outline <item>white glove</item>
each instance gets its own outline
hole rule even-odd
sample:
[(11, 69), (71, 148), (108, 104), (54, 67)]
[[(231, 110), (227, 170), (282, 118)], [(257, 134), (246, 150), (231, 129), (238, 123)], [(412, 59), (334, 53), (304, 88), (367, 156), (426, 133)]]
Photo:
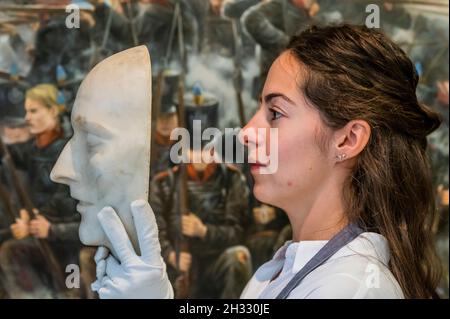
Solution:
[(101, 299), (118, 299), (122, 298), (133, 299), (156, 298), (173, 298), (173, 290), (166, 272), (166, 266), (161, 256), (161, 250), (158, 238), (158, 230), (154, 214), (149, 204), (143, 200), (137, 200), (130, 204), (141, 252), (141, 257), (136, 254), (123, 225), (115, 211), (110, 207), (103, 208), (97, 216), (103, 229), (113, 246), (120, 261), (110, 254), (106, 247), (99, 247), (95, 256), (97, 280), (91, 285), (92, 291), (97, 291)]

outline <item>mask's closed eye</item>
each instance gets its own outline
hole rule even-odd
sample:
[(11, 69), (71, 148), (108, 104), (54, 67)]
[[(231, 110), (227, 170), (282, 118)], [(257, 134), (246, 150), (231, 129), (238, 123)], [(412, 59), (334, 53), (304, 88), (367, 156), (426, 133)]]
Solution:
[(99, 147), (103, 144), (103, 139), (94, 134), (90, 133), (88, 133), (86, 134), (86, 138), (87, 148), (89, 153), (92, 154), (98, 151)]

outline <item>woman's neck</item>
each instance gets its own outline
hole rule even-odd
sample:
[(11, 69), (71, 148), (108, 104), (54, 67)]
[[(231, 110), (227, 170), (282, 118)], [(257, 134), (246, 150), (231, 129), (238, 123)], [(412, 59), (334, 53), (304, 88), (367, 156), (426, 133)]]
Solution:
[(327, 185), (322, 185), (316, 193), (308, 198), (302, 197), (297, 200), (292, 202), (291, 208), (285, 209), (291, 223), (293, 234), (293, 242), (309, 240), (329, 240), (348, 224), (348, 220), (342, 198), (342, 185), (330, 181)]

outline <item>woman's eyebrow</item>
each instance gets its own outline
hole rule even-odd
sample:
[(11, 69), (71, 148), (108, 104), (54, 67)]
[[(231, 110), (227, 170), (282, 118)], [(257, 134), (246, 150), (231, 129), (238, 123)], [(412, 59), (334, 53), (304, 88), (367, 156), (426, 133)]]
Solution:
[[(290, 104), (294, 106), (296, 105), (292, 100), (285, 95), (281, 93), (271, 93), (264, 96), (264, 101), (267, 105), (269, 103), (274, 99), (279, 97), (280, 98), (281, 98)], [(262, 98), (260, 96), (260, 102), (262, 102)]]

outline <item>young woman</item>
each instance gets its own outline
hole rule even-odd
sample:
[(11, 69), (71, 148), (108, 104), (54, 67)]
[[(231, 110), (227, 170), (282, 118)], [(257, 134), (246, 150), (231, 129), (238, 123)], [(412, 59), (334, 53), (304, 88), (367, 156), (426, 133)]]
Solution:
[[(282, 208), (288, 215), (293, 231), (293, 238), (282, 247), (271, 260), (258, 269), (242, 294), (242, 298), (433, 298), (440, 275), (440, 266), (433, 245), (431, 228), (435, 217), (434, 201), (428, 160), (426, 156), (427, 136), (441, 124), (438, 115), (424, 105), (419, 104), (415, 92), (419, 77), (412, 63), (401, 49), (378, 31), (361, 27), (344, 25), (335, 27), (313, 27), (292, 38), (287, 48), (271, 66), (262, 94), (260, 108), (244, 129), (243, 135), (253, 129), (278, 128), (278, 141), (273, 141), (258, 134), (257, 138), (243, 137), (250, 150), (249, 157), (257, 162), (250, 167), (255, 183), (253, 191), (256, 197), (263, 202)], [(132, 204), (143, 256), (138, 256), (133, 252), (119, 219), (111, 208), (105, 208), (98, 215), (106, 233), (116, 246), (121, 264), (102, 247), (96, 255), (98, 278), (95, 287), (102, 297), (171, 297), (171, 291), (160, 256), (156, 227), (150, 206), (142, 200)], [(263, 166), (269, 165), (256, 157), (258, 149), (268, 153), (270, 143), (278, 143), (278, 168), (274, 174), (261, 174)]]

